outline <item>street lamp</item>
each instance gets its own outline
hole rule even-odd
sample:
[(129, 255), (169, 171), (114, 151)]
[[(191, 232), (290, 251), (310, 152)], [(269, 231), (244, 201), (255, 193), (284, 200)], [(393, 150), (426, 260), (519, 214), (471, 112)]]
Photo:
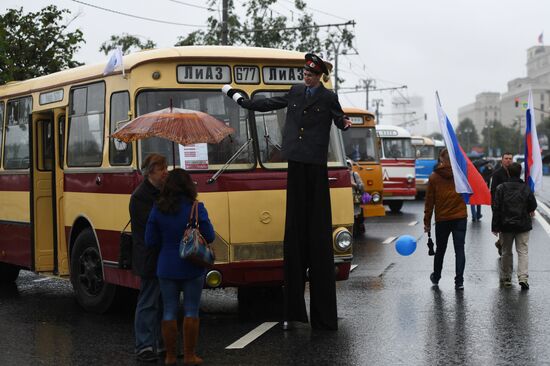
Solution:
[(470, 139), (471, 133), (474, 131), (471, 128), (467, 127), (462, 131), (467, 135), (467, 153), (471, 152)]
[(492, 121), (488, 121), (487, 123), (486, 121), (487, 133), (488, 140), (487, 149), (487, 156), (492, 156), (491, 139), (491, 130), (494, 126), (494, 124)]
[(373, 106), (375, 106), (376, 124), (380, 124), (379, 117), (379, 107), (382, 106), (382, 107), (384, 106), (383, 101), (383, 99), (374, 99), (373, 102)]

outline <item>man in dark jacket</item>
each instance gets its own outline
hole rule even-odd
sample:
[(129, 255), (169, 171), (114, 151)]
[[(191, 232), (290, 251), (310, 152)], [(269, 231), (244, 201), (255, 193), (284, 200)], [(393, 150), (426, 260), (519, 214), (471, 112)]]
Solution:
[[(492, 200), (494, 200), (495, 193), (498, 186), (503, 183), (508, 181), (510, 176), (508, 170), (513, 161), (513, 156), (510, 152), (506, 152), (502, 155), (501, 162), (501, 167), (495, 170), (491, 178), (491, 183), (490, 187)], [(499, 239), (494, 243), (497, 248), (499, 255), (502, 255), (502, 239), (499, 234)]]
[(304, 296), (305, 283), (309, 270), (311, 327), (318, 329), (337, 330), (337, 313), (332, 233), (331, 210), (327, 163), (329, 139), (332, 123), (342, 130), (351, 126), (351, 121), (345, 117), (336, 94), (326, 89), (320, 81), (322, 74), (329, 74), (325, 63), (316, 55), (306, 54), (303, 74), (304, 78), (304, 85), (294, 85), (284, 96), (265, 99), (257, 99), (247, 100), (226, 86), (223, 90), (243, 107), (247, 109), (264, 112), (287, 107), (286, 121), (283, 133), (282, 154), (288, 161), (287, 190), (284, 248), (284, 329), (290, 329), (290, 321), (308, 322)]
[(133, 248), (132, 263), (133, 273), (140, 277), (140, 291), (136, 308), (135, 321), (136, 352), (138, 360), (148, 362), (156, 362), (158, 358), (157, 353), (161, 340), (160, 323), (162, 315), (162, 308), (159, 283), (156, 274), (158, 253), (156, 248), (149, 248), (145, 246), (145, 230), (150, 211), (159, 194), (167, 175), (167, 163), (164, 156), (157, 154), (150, 154), (144, 161), (142, 165), (142, 171), (144, 179), (131, 195), (129, 208), (131, 221)]
[(529, 289), (528, 278), (528, 247), (529, 233), (532, 228), (532, 218), (537, 205), (534, 195), (527, 184), (520, 179), (521, 169), (521, 165), (517, 163), (512, 163), (508, 169), (510, 176), (509, 181), (499, 185), (496, 190), (492, 205), (493, 213), (492, 230), (495, 235), (499, 234), (502, 238), (502, 252), (500, 278), (502, 283), (507, 287), (511, 286), (511, 278), (513, 266), (513, 259), (512, 246), (515, 240), (516, 249), (518, 256), (518, 267), (517, 269), (518, 281), (522, 289)]

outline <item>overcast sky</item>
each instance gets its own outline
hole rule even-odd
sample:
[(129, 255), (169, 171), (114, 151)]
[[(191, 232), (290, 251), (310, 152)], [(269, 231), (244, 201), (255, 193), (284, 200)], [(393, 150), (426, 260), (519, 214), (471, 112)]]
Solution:
[[(321, 0), (306, 0), (317, 24), (338, 23), (350, 18), (356, 21), (355, 44), (360, 56), (344, 56), (340, 58), (341, 76), (345, 78), (344, 87), (356, 86), (360, 79), (375, 78), (379, 88), (407, 85), (406, 95), (424, 97), (424, 107), (430, 120), (435, 118), (435, 90), (439, 91), (444, 108), (455, 125), (458, 108), (473, 101), (477, 93), (488, 91), (504, 92), (508, 81), (517, 77), (526, 76), (526, 49), (537, 44), (538, 36), (550, 22), (550, 0), (385, 0), (381, 1)], [(71, 24), (71, 31), (78, 27), (83, 31), (86, 43), (76, 57), (79, 61), (87, 63), (104, 62), (106, 57), (99, 51), (99, 46), (113, 34), (129, 33), (153, 40), (160, 47), (171, 47), (179, 37), (197, 28), (184, 26), (161, 24), (110, 13), (69, 0), (48, 1), (36, 0), (1, 0), (1, 9), (23, 6), (25, 11), (36, 11), (51, 3), (80, 15)], [(209, 14), (207, 10), (180, 4), (187, 3), (204, 7), (207, 1), (193, 0), (172, 1), (168, 0), (145, 1), (133, 0), (82, 0), (87, 3), (135, 15), (179, 23), (204, 25)], [(365, 93), (340, 95), (342, 106), (365, 107)], [(290, 0), (280, 0), (272, 8), (276, 12), (288, 15), (293, 7)], [(392, 93), (371, 93), (371, 98), (384, 98), (383, 112), (390, 113)], [(238, 9), (245, 0), (235, 0)], [(546, 39), (550, 42), (550, 26)]]

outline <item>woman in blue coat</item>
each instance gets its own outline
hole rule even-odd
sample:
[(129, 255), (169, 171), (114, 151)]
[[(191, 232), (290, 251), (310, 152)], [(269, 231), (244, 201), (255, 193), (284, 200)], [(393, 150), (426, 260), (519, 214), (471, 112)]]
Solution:
[[(177, 314), (180, 291), (184, 292), (184, 365), (193, 365), (202, 363), (202, 359), (198, 357), (195, 353), (199, 330), (199, 305), (204, 282), (205, 268), (179, 257), (179, 245), (190, 217), (191, 209), (197, 195), (196, 187), (189, 174), (184, 169), (175, 169), (170, 172), (157, 202), (151, 211), (147, 224), (145, 235), (146, 245), (159, 247), (160, 251), (158, 260), (157, 271), (164, 307), (162, 326), (162, 332), (166, 349), (165, 365), (176, 365)], [(215, 240), (215, 233), (203, 203), (198, 203), (199, 226), (200, 232), (209, 244)]]

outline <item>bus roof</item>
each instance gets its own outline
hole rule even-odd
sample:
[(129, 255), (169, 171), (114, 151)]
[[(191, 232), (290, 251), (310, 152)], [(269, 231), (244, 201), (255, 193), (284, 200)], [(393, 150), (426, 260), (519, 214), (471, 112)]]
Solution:
[[(398, 126), (383, 124), (385, 125), (376, 125), (376, 129), (380, 137), (390, 137), (403, 138), (407, 138), (411, 137), (411, 136), (410, 132), (403, 128)], [(389, 134), (381, 134), (380, 131), (390, 131), (393, 133)]]
[[(294, 61), (298, 62), (304, 60), (304, 53), (300, 52), (276, 49), (253, 47), (216, 46), (183, 46), (140, 51), (124, 56), (123, 61), (125, 72), (129, 72), (135, 67), (141, 64), (154, 61), (164, 61), (173, 59), (205, 60), (220, 61), (224, 59), (261, 62), (267, 61)], [(23, 81), (14, 81), (0, 86), (0, 98), (13, 95), (24, 94), (77, 82), (98, 78), (103, 78), (103, 71), (107, 62), (90, 65), (86, 65)], [(332, 65), (326, 61), (328, 69), (332, 70)], [(112, 74), (120, 74), (120, 70)]]
[(420, 136), (414, 135), (416, 136), (411, 136), (411, 142), (413, 145), (426, 146), (433, 146), (435, 145), (434, 140), (433, 140), (430, 138), (422, 136)]
[(368, 115), (373, 116), (371, 117), (375, 118), (375, 114), (365, 109), (353, 107), (342, 107), (343, 111), (347, 114), (351, 114)]

